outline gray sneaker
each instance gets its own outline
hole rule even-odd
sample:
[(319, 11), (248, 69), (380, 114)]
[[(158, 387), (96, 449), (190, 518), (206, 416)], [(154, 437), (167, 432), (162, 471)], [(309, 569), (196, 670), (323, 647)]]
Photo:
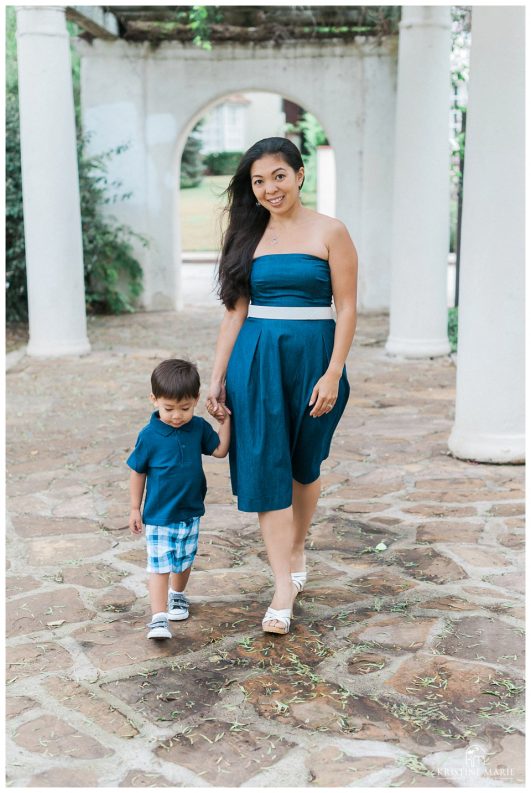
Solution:
[(172, 638), (172, 634), (169, 629), (168, 618), (166, 617), (159, 617), (151, 622), (146, 626), (151, 629), (148, 633), (147, 638), (152, 639), (161, 639)]
[(177, 594), (169, 593), (167, 616), (169, 620), (176, 621), (188, 619), (189, 613), (189, 602), (183, 594)]

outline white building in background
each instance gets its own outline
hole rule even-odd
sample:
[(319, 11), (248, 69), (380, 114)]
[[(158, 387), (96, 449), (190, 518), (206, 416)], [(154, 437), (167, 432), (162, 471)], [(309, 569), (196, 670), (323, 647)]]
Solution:
[(283, 98), (279, 95), (265, 92), (233, 93), (216, 105), (205, 115), (202, 127), (197, 134), (203, 141), (203, 154), (227, 151), (246, 151), (253, 143), (262, 138), (273, 136), (284, 136), (286, 119), (282, 107)]

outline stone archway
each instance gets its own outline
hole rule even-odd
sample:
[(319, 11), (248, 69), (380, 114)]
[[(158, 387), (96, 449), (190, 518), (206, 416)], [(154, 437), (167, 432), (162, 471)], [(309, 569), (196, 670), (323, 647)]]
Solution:
[(149, 310), (180, 308), (179, 286), (180, 240), (178, 236), (176, 184), (182, 149), (189, 131), (207, 108), (231, 92), (262, 91), (280, 94), (307, 109), (320, 120), (334, 149), (338, 174), (336, 216), (346, 224), (364, 262), (359, 281), (360, 309), (385, 310), (389, 301), (392, 197), (389, 190), (389, 174), (393, 169), (394, 118), (396, 65), (396, 39), (388, 36), (379, 44), (363, 39), (324, 46), (308, 41), (296, 42), (281, 53), (271, 44), (220, 45), (208, 52), (180, 42), (171, 42), (153, 52), (147, 45), (113, 41), (79, 42), (82, 61), (83, 111), (86, 127), (95, 131), (90, 144), (95, 152), (115, 145), (127, 137), (133, 144), (114, 175), (137, 195), (131, 204), (120, 207), (120, 218), (147, 235), (152, 243), (149, 251), (139, 251), (145, 274), (144, 306)]
[[(182, 220), (182, 190), (176, 189), (174, 193), (174, 209), (172, 214), (176, 224), (174, 232), (174, 265), (177, 279), (178, 309), (183, 307), (183, 296), (186, 291), (186, 285), (181, 277), (179, 284), (179, 277), (182, 273), (185, 260)], [(214, 108), (232, 94), (224, 92), (211, 100), (196, 112), (180, 132), (176, 141), (175, 153), (172, 159), (172, 166), (176, 185), (179, 185), (182, 154), (187, 139), (197, 122), (203, 118)], [(291, 95), (282, 95), (267, 91), (252, 92), (256, 99), (256, 93), (280, 99), (286, 99), (300, 106), (299, 101)], [(327, 167), (334, 171), (329, 180), (334, 187), (335, 181), (335, 162), (333, 154), (333, 146), (331, 145), (325, 148), (331, 149), (332, 155), (326, 158)], [(303, 107), (306, 111), (310, 112), (319, 122), (324, 129), (324, 127), (318, 113), (313, 109)], [(257, 140), (270, 134), (282, 134), (274, 132), (265, 131), (261, 136), (253, 138)], [(236, 91), (237, 94), (252, 93), (247, 89), (243, 91)], [(335, 189), (332, 202), (335, 212)], [(192, 272), (189, 266), (186, 270), (188, 275)], [(219, 211), (223, 208), (219, 203)], [(216, 258), (212, 254), (212, 261)], [(326, 128), (324, 132), (328, 135)], [(248, 141), (249, 146), (252, 141)], [(204, 276), (200, 276), (205, 281)]]

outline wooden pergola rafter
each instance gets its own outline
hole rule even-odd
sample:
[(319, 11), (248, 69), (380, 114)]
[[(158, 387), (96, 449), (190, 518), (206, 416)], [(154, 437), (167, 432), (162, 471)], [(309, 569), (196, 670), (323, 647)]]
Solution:
[[(210, 42), (273, 42), (279, 44), (292, 40), (316, 40), (336, 39), (351, 40), (357, 36), (380, 37), (398, 33), (401, 6), (263, 6), (206, 6), (199, 33), (206, 34)], [(67, 17), (82, 27), (84, 38), (122, 38), (128, 41), (159, 43), (166, 41), (193, 41), (199, 31), (191, 24), (196, 18), (196, 6), (72, 6), (67, 8)]]

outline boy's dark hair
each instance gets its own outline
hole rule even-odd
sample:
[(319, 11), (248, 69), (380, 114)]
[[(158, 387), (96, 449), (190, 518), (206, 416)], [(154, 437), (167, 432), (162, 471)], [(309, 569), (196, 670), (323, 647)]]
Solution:
[(200, 379), (198, 371), (195, 365), (188, 361), (177, 359), (169, 359), (160, 363), (154, 370), (151, 376), (151, 386), (153, 395), (157, 398), (165, 398), (179, 401), (186, 398), (198, 398), (200, 389)]

